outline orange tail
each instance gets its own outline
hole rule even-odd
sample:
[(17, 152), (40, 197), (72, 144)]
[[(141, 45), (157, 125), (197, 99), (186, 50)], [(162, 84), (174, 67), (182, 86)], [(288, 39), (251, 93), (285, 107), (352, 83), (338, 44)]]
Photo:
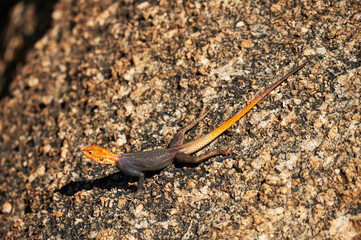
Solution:
[(183, 149), (185, 153), (189, 154), (197, 151), (204, 147), (212, 141), (229, 128), (241, 118), (253, 107), (267, 95), (289, 77), (304, 67), (307, 63), (307, 62), (297, 67), (290, 72), (272, 85), (268, 88), (262, 93), (258, 96), (250, 103), (240, 111), (213, 131), (195, 140), (190, 142), (183, 145), (181, 149)]

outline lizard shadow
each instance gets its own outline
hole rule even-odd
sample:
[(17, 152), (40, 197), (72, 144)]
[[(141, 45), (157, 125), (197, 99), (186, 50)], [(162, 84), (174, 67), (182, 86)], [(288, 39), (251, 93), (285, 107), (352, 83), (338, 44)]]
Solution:
[(116, 172), (114, 173), (109, 175), (98, 179), (87, 181), (86, 180), (80, 181), (71, 181), (59, 189), (54, 191), (67, 196), (72, 196), (76, 193), (80, 191), (86, 190), (90, 190), (94, 188), (99, 188), (105, 190), (109, 190), (115, 187), (118, 188), (123, 188), (123, 189), (127, 188), (127, 182), (124, 176), (121, 172)]
[[(113, 188), (118, 188), (126, 190), (130, 190), (134, 193), (137, 189), (137, 185), (127, 185), (130, 183), (137, 182), (138, 178), (130, 177), (125, 175), (121, 172), (115, 172), (115, 173), (105, 176), (101, 178), (89, 181), (71, 181), (59, 189), (58, 189), (53, 192), (58, 192), (63, 195), (72, 196), (76, 194), (77, 192), (85, 190), (89, 190), (97, 188), (104, 190), (110, 190)], [(161, 171), (155, 171), (153, 172), (144, 172), (146, 178), (152, 177)]]

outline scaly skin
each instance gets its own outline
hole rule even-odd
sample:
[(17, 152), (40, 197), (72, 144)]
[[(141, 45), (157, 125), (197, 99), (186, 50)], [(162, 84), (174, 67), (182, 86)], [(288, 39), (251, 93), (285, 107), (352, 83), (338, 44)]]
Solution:
[(86, 157), (95, 162), (98, 163), (106, 165), (110, 165), (115, 166), (118, 159), (119, 159), (117, 154), (112, 153), (105, 149), (97, 146), (96, 145), (92, 145), (82, 150), (82, 152)]
[(209, 152), (197, 157), (191, 156), (190, 154), (198, 151), (214, 140), (246, 114), (255, 105), (265, 97), (270, 92), (278, 86), (290, 76), (304, 67), (307, 63), (304, 63), (293, 70), (272, 85), (268, 88), (245, 107), (227, 121), (211, 132), (193, 141), (183, 144), (184, 134), (198, 123), (205, 115), (202, 110), (200, 117), (194, 120), (188, 125), (177, 133), (170, 144), (170, 147), (166, 149), (160, 149), (135, 153), (122, 153), (118, 155), (110, 152), (103, 148), (93, 145), (82, 150), (83, 154), (90, 159), (95, 162), (102, 164), (115, 166), (125, 174), (139, 178), (138, 187), (138, 192), (141, 192), (144, 179), (143, 171), (153, 171), (162, 169), (170, 164), (175, 160), (179, 162), (188, 163), (198, 163), (210, 157), (222, 154), (222, 155), (230, 153), (230, 151), (226, 149), (220, 149)]

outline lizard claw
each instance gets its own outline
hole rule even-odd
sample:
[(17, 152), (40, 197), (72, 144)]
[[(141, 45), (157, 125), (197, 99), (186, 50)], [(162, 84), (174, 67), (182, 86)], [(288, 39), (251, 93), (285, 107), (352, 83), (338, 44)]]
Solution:
[(221, 149), (220, 150), (222, 155), (227, 155), (231, 154), (236, 150), (228, 146), (226, 147), (225, 147)]
[(199, 122), (209, 113), (210, 109), (209, 108), (206, 112), (207, 106), (208, 105), (204, 104), (199, 115), (200, 116), (198, 116), (196, 121)]

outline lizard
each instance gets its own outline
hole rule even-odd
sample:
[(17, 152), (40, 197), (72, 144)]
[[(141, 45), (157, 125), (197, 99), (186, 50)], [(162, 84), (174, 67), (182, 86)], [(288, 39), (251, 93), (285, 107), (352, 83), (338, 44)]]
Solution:
[(156, 171), (164, 168), (176, 161), (182, 163), (196, 164), (217, 155), (225, 155), (231, 152), (228, 148), (217, 149), (203, 154), (199, 156), (195, 156), (189, 155), (202, 149), (234, 124), (254, 107), (259, 102), (267, 95), (289, 77), (297, 72), (307, 64), (306, 62), (291, 71), (273, 84), (255, 98), (247, 105), (228, 120), (211, 132), (185, 144), (184, 142), (184, 134), (198, 124), (206, 115), (204, 112), (204, 106), (197, 118), (193, 120), (177, 132), (169, 144), (168, 148), (151, 150), (147, 151), (131, 153), (125, 153), (115, 154), (105, 149), (95, 145), (92, 145), (82, 150), (82, 152), (86, 157), (95, 162), (106, 165), (111, 165), (116, 167), (126, 175), (136, 177), (138, 177), (138, 184), (137, 193), (141, 192), (143, 188), (144, 176), (144, 171)]

